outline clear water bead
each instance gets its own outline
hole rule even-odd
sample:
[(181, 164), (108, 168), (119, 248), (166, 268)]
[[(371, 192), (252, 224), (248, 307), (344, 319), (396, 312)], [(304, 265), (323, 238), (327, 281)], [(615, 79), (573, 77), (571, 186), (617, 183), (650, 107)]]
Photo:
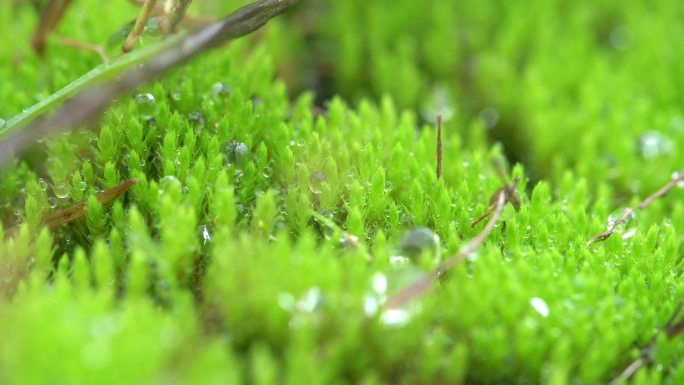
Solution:
[(310, 175), (309, 180), (309, 188), (312, 193), (319, 195), (322, 191), (323, 185), (327, 180), (326, 175), (321, 171), (315, 171)]
[(138, 106), (138, 111), (143, 119), (151, 119), (155, 112), (156, 108), (155, 99), (153, 95), (149, 93), (138, 94), (135, 98), (135, 101)]
[(440, 253), (441, 249), (439, 236), (428, 228), (418, 227), (407, 232), (402, 239), (400, 246), (401, 254), (413, 259), (417, 258), (424, 253), (429, 253), (437, 261), (440, 257)]
[(637, 147), (638, 153), (643, 159), (648, 160), (654, 159), (663, 155), (669, 154), (672, 150), (673, 146), (671, 140), (658, 131), (648, 131), (640, 136), (637, 140)]
[(231, 140), (223, 146), (224, 162), (226, 164), (240, 165), (244, 161), (249, 157), (249, 150), (248, 146), (244, 143), (236, 140)]

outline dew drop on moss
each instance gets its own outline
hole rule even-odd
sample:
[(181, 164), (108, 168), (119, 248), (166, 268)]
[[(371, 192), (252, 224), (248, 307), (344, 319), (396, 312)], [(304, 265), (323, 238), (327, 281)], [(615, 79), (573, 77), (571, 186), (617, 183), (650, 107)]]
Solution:
[(422, 227), (418, 227), (407, 232), (402, 239), (400, 246), (401, 254), (406, 256), (414, 260), (424, 253), (429, 253), (435, 260), (439, 260), (441, 248), (439, 236), (429, 229)]
[(672, 150), (673, 146), (671, 140), (658, 131), (649, 131), (638, 137), (636, 145), (638, 154), (644, 159), (649, 160), (654, 159), (663, 155), (669, 154)]
[(212, 85), (212, 91), (213, 95), (221, 97), (224, 96), (229, 95), (231, 91), (231, 87), (226, 84), (221, 82), (217, 82)]
[(166, 190), (173, 188), (180, 190), (182, 185), (179, 180), (175, 177), (171, 175), (167, 175), (160, 180), (159, 184), (161, 188), (159, 193), (163, 193)]
[(297, 310), (308, 313), (314, 312), (320, 309), (323, 305), (324, 301), (324, 297), (322, 292), (320, 288), (316, 287), (313, 287), (306, 291), (296, 305)]
[(188, 114), (188, 120), (194, 128), (202, 128), (204, 127), (205, 121), (203, 115), (200, 111), (193, 111)]
[(635, 212), (633, 210), (622, 222), (618, 223), (619, 218), (624, 214), (624, 209), (619, 209), (614, 211), (610, 214), (608, 218), (607, 229), (609, 229), (615, 225), (615, 231), (624, 234), (629, 232), (632, 228), (636, 226), (636, 221), (637, 217)]
[(155, 112), (156, 108), (155, 99), (153, 95), (148, 93), (139, 94), (135, 97), (135, 101), (138, 106), (138, 111), (143, 119), (147, 120), (152, 118)]
[(55, 198), (53, 197), (49, 197), (47, 200), (47, 201), (49, 208), (54, 209), (57, 207), (57, 203)]
[(536, 311), (543, 317), (547, 317), (549, 314), (549, 310), (548, 306), (544, 300), (538, 297), (534, 297), (530, 299), (530, 304), (533, 308)]
[(315, 171), (310, 175), (309, 180), (309, 188), (312, 193), (319, 195), (322, 191), (323, 185), (327, 180), (326, 175), (321, 171)]
[(380, 322), (384, 325), (390, 327), (401, 327), (405, 325), (410, 321), (411, 317), (410, 313), (404, 309), (387, 309), (381, 314), (380, 318)]
[(272, 176), (273, 172), (272, 168), (270, 167), (265, 167), (262, 174), (263, 174), (264, 178), (270, 178)]
[(211, 242), (212, 238), (208, 228), (206, 225), (202, 225), (201, 227), (200, 225), (200, 231), (203, 242), (203, 245), (206, 245)]
[(345, 175), (344, 179), (344, 183), (347, 188), (350, 188), (353, 184), (356, 179), (356, 176), (354, 172), (349, 172)]
[(224, 164), (229, 165), (229, 164), (238, 165), (243, 163), (249, 156), (249, 149), (245, 143), (235, 140), (231, 140), (223, 146)]
[(676, 184), (676, 186), (680, 188), (684, 188), (684, 178), (682, 178), (684, 171), (680, 172), (673, 172), (671, 175), (671, 179), (674, 180), (679, 180)]
[(46, 181), (44, 179), (40, 178), (38, 181), (39, 187), (40, 185), (41, 190), (46, 191), (48, 187), (48, 185)]
[(442, 116), (442, 121), (445, 122), (452, 118), (454, 114), (452, 99), (447, 89), (442, 87), (436, 87), (433, 91), (431, 97), (428, 97), (425, 103), (420, 107), (421, 115), (426, 122), (435, 124), (438, 116)]
[(54, 184), (53, 189), (55, 196), (60, 199), (65, 199), (69, 197), (71, 192), (70, 190), (70, 186), (67, 184), (63, 182), (58, 182)]
[(390, 193), (392, 190), (393, 186), (391, 181), (386, 181), (384, 187), (384, 192), (386, 193)]

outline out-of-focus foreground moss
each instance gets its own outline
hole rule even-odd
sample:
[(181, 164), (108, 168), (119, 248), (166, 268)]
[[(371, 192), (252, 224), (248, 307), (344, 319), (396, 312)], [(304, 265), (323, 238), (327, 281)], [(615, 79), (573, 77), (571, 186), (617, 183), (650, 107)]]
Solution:
[[(537, 2), (308, 0), (255, 35), (216, 50), (114, 104), (94, 127), (43, 141), (0, 173), (0, 378), (2, 384), (90, 383), (407, 384), (444, 383), (518, 383), (591, 384), (607, 382), (638, 356), (641, 347), (655, 338), (651, 364), (636, 372), (634, 384), (684, 383), (683, 340), (668, 340), (660, 330), (684, 292), (681, 276), (684, 189), (679, 188), (635, 217), (607, 241), (586, 247), (587, 239), (605, 229), (608, 219), (665, 183), (683, 165), (684, 123), (680, 82), (684, 74), (676, 49), (684, 43), (681, 3)], [(32, 7), (0, 3), (0, 117), (7, 119), (96, 66), (99, 58), (91, 53), (60, 47), (52, 36), (44, 62), (33, 55), (28, 44), (36, 16)], [(507, 207), (500, 222), (481, 248), (441, 280), (434, 290), (410, 307), (384, 312), (381, 305), (393, 292), (455, 252), (482, 229), (469, 223), (487, 209), (490, 194), (502, 185), (489, 159), (503, 155), (513, 164), (510, 177), (522, 176), (520, 213)], [(112, 54), (121, 40), (115, 35), (138, 11), (127, 2), (79, 0), (55, 33), (93, 43), (107, 43)], [(87, 199), (87, 217), (52, 232), (40, 225), (42, 216)], [(443, 178), (434, 176), (436, 132), (432, 123), (437, 112), (445, 117)], [(140, 181), (114, 204), (102, 206), (93, 196), (134, 177)], [(240, 5), (196, 2), (194, 12), (221, 15)], [(440, 238), (439, 248), (432, 243), (418, 228), (427, 228)]]

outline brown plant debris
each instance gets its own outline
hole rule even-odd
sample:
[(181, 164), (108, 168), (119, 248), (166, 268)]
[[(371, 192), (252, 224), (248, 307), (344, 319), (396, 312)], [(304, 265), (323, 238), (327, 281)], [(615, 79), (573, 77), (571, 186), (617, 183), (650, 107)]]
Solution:
[(636, 211), (646, 208), (656, 200), (665, 196), (669, 191), (680, 183), (684, 182), (684, 169), (682, 169), (671, 178), (671, 180), (658, 190), (646, 198), (636, 206), (625, 208), (619, 218), (611, 222), (606, 230), (594, 236), (587, 242), (587, 247), (593, 243), (603, 241), (611, 236), (615, 232), (617, 227), (628, 219)]
[(515, 188), (520, 179), (519, 175), (512, 182), (497, 190), (492, 196), (493, 204), (490, 211), (487, 215), (491, 217), (481, 232), (463, 247), (454, 255), (443, 261), (434, 269), (429, 273), (422, 275), (406, 286), (394, 294), (390, 296), (385, 305), (389, 309), (402, 307), (417, 298), (425, 294), (433, 287), (436, 280), (462, 261), (482, 245), (493, 229), (502, 213), (506, 203), (512, 203), (511, 200), (514, 196), (519, 205)]

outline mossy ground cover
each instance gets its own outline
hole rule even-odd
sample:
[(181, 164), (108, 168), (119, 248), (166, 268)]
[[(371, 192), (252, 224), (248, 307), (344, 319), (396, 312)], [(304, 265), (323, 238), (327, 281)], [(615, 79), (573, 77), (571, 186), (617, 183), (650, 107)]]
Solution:
[[(308, 0), (256, 34), (210, 52), (116, 102), (95, 125), (40, 142), (0, 173), (0, 384), (91, 383), (246, 383), (250, 384), (511, 383), (589, 384), (610, 382), (650, 344), (647, 361), (630, 381), (635, 384), (684, 383), (684, 339), (669, 338), (662, 328), (684, 293), (681, 270), (684, 189), (678, 187), (640, 212), (604, 242), (587, 245), (589, 239), (606, 228), (608, 220), (666, 183), (683, 164), (682, 65), (675, 53), (683, 39), (679, 2), (612, 4), (608, 2), (508, 2), (320, 1)], [(0, 116), (6, 120), (100, 64), (97, 55), (49, 43), (46, 60), (37, 59), (28, 46), (36, 15), (31, 6), (0, 3), (1, 58)], [(483, 229), (470, 223), (487, 210), (491, 194), (503, 185), (490, 159), (508, 159), (508, 180), (519, 176), (520, 211), (508, 204), (495, 228), (479, 249), (446, 274), (430, 292), (400, 309), (382, 308), (388, 297), (454, 254)], [(124, 3), (79, 0), (55, 33), (95, 43), (121, 44), (115, 32), (135, 17), (137, 9)], [(43, 218), (85, 200), (85, 217), (49, 230)], [(445, 117), (442, 178), (435, 176), (436, 113)], [(221, 15), (247, 2), (198, 3), (195, 12)], [(96, 195), (134, 178), (137, 182), (118, 199), (103, 205)], [(157, 38), (149, 35), (141, 43), (153, 45)]]

